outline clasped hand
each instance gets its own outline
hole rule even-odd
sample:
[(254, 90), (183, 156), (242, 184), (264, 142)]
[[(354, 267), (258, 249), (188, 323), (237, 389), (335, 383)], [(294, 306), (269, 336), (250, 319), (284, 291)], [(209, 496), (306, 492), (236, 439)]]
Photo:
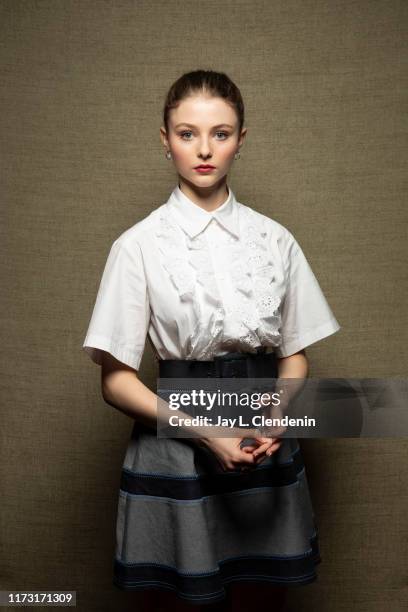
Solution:
[[(269, 457), (280, 448), (282, 442), (279, 436), (283, 434), (286, 429), (284, 426), (267, 426), (260, 429), (245, 429), (245, 435), (242, 434), (243, 430), (239, 428), (232, 428), (228, 429), (228, 437), (212, 437), (202, 441), (215, 455), (224, 471), (233, 470), (249, 470), (262, 462)], [(283, 415), (283, 408), (281, 405), (275, 406), (271, 403), (264, 406), (263, 414), (265, 418), (272, 418), (281, 419)], [(242, 446), (243, 439), (250, 439), (251, 442)], [(226, 429), (221, 427), (218, 432), (223, 429)]]
[[(231, 470), (240, 470), (251, 469), (273, 454), (281, 446), (281, 440), (278, 438), (272, 438), (259, 435), (255, 430), (251, 430), (251, 433), (242, 437), (242, 431), (239, 435), (232, 437), (214, 437), (206, 440), (205, 445), (214, 453), (224, 471)], [(252, 439), (250, 444), (242, 446), (242, 442), (246, 438)]]

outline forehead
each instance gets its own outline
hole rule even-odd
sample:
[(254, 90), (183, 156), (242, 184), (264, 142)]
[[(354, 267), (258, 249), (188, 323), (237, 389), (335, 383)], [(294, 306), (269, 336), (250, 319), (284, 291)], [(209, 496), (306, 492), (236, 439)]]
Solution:
[(218, 125), (223, 124), (229, 125), (233, 127), (237, 122), (237, 118), (235, 110), (230, 103), (219, 97), (200, 94), (195, 94), (183, 99), (176, 108), (172, 109), (170, 113), (170, 120), (174, 127), (184, 122), (200, 127), (209, 127), (216, 124)]

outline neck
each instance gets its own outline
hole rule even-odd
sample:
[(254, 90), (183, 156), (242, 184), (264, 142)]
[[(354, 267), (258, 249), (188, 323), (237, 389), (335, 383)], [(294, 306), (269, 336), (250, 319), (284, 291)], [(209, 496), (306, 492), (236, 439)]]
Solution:
[(179, 177), (178, 185), (181, 191), (192, 201), (197, 205), (210, 213), (220, 207), (227, 199), (229, 195), (228, 187), (225, 179), (217, 184), (210, 187), (198, 187), (182, 178)]

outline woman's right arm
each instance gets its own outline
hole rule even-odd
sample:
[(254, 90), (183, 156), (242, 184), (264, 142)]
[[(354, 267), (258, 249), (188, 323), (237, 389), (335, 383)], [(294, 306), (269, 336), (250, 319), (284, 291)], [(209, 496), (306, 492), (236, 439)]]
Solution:
[(157, 395), (141, 382), (137, 375), (137, 371), (123, 363), (117, 360), (109, 352), (103, 352), (102, 356), (101, 379), (102, 394), (105, 401), (122, 412), (142, 423), (155, 429), (157, 425)]

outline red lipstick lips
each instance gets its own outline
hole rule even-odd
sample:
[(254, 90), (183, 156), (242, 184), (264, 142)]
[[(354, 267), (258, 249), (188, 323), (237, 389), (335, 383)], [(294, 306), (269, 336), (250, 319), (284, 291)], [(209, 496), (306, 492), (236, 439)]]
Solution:
[(206, 164), (201, 164), (203, 165), (196, 166), (195, 169), (197, 172), (202, 173), (206, 173), (216, 168), (214, 166)]

